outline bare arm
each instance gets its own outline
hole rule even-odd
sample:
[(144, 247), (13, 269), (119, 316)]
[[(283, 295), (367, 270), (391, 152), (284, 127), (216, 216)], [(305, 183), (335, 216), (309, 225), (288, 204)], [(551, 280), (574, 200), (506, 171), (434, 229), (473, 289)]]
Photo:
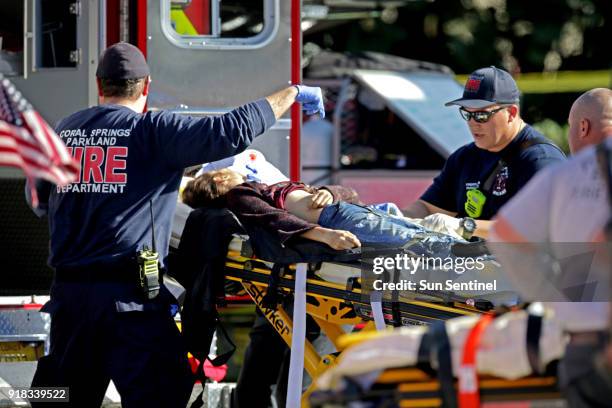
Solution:
[(349, 249), (362, 246), (357, 237), (349, 231), (328, 229), (323, 227), (318, 226), (301, 234), (301, 237), (326, 244), (332, 248), (338, 250)]
[(495, 221), (491, 220), (475, 220), (476, 222), (476, 231), (475, 229), (474, 235), (484, 239), (488, 239), (489, 233), (493, 226)]
[(431, 214), (440, 213), (455, 217), (458, 213), (448, 211), (429, 203), (423, 200), (417, 200), (406, 208), (402, 210), (405, 217), (412, 218), (424, 218)]
[(275, 115), (276, 119), (279, 119), (291, 106), (295, 101), (298, 92), (296, 86), (290, 86), (267, 97), (266, 98), (270, 105)]
[[(405, 216), (411, 218), (424, 218), (429, 215), (439, 213), (455, 217), (459, 214), (455, 212), (451, 212), (438, 207), (422, 200), (418, 200), (402, 211)], [(490, 220), (476, 220), (476, 228), (474, 235), (485, 239), (488, 238), (489, 232), (493, 225), (494, 221)]]

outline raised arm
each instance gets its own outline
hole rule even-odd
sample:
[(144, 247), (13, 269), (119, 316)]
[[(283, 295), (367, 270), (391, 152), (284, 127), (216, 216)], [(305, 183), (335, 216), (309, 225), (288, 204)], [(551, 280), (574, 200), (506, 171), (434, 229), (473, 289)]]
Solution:
[(265, 98), (270, 104), (277, 120), (280, 118), (294, 102), (302, 103), (303, 109), (309, 116), (318, 113), (323, 119), (325, 116), (322, 93), (320, 87), (310, 87), (302, 85), (295, 85), (284, 89)]
[(298, 87), (292, 86), (286, 88), (271, 95), (265, 98), (267, 100), (271, 107), (276, 119), (279, 119), (289, 108), (293, 104), (298, 93), (297, 88)]
[(147, 139), (138, 143), (146, 143), (157, 155), (160, 160), (164, 161), (172, 168), (184, 168), (205, 162), (211, 162), (240, 153), (248, 147), (256, 137), (267, 131), (284, 112), (296, 101), (302, 103), (302, 108), (309, 114), (319, 113), (324, 116), (323, 100), (320, 88), (300, 86), (288, 87), (265, 98), (246, 104), (219, 116), (208, 116), (199, 118), (162, 111), (154, 112), (147, 112), (146, 117), (142, 124), (144, 128), (140, 134)]

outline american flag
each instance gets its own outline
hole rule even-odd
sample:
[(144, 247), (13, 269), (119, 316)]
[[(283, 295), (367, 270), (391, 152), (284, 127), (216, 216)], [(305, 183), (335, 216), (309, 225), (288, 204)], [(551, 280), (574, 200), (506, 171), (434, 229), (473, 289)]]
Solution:
[(79, 172), (79, 164), (74, 160), (57, 134), (23, 97), (10, 81), (0, 74), (0, 166), (8, 166), (21, 168), (28, 179), (32, 196), (32, 204), (36, 207), (38, 203), (34, 179), (45, 179), (59, 186), (63, 186), (76, 180)]

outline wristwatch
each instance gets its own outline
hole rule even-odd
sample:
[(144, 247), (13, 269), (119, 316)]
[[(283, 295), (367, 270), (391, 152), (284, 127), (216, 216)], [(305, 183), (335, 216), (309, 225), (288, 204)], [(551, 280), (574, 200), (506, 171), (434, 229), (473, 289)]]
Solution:
[(465, 217), (460, 220), (459, 224), (461, 229), (461, 233), (462, 237), (466, 240), (469, 240), (473, 235), (476, 229), (476, 223), (474, 219), (469, 217)]

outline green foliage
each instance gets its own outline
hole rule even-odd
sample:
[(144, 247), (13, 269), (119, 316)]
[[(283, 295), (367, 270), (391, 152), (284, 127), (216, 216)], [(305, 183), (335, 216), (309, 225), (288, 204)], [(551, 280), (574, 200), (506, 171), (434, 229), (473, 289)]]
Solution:
[(566, 124), (562, 126), (556, 122), (550, 119), (545, 119), (535, 124), (532, 126), (554, 142), (558, 146), (567, 154), (569, 154), (569, 147), (567, 135), (568, 135), (568, 125)]
[(331, 41), (325, 45), (321, 33), (305, 34), (305, 42), (312, 41), (339, 51), (376, 50), (410, 58), (446, 64), (458, 73), (468, 73), (483, 66), (492, 65), (500, 66), (513, 73), (609, 69), (612, 59), (608, 39), (612, 38), (612, 0), (444, 0), (424, 1), (410, 1), (398, 9), (398, 19), (391, 25), (381, 20), (371, 21), (349, 21), (325, 32)]

